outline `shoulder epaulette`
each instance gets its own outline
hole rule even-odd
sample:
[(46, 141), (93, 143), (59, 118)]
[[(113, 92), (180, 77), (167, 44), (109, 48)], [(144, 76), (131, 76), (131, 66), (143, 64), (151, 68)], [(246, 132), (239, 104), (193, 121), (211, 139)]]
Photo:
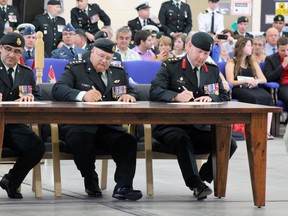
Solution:
[(110, 64), (109, 67), (114, 68), (123, 69), (125, 68), (121, 65), (116, 65)]
[(220, 11), (216, 11), (216, 13), (221, 14), (222, 14)]
[(212, 65), (213, 66), (217, 66), (216, 63), (210, 61), (206, 61), (205, 64)]
[(30, 67), (26, 65), (18, 64), (19, 66), (24, 68), (27, 69), (32, 70), (31, 67)]
[(86, 63), (86, 60), (73, 60), (71, 61), (70, 61), (68, 65), (77, 65), (82, 63)]
[(201, 13), (204, 14), (208, 13), (208, 10), (202, 10)]
[(172, 58), (168, 58), (167, 61), (172, 62), (177, 62), (181, 60), (183, 58), (181, 57), (170, 57)]

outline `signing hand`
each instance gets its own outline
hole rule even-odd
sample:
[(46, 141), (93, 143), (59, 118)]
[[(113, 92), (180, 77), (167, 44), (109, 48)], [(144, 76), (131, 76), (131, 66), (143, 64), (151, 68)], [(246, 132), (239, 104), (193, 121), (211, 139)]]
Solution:
[(100, 92), (97, 90), (93, 88), (93, 89), (90, 90), (86, 92), (83, 98), (83, 101), (86, 102), (93, 102), (97, 101), (102, 100), (102, 96)]
[(174, 97), (174, 100), (178, 102), (187, 102), (191, 100), (192, 99), (194, 99), (193, 93), (192, 91), (184, 90), (184, 91), (178, 94)]

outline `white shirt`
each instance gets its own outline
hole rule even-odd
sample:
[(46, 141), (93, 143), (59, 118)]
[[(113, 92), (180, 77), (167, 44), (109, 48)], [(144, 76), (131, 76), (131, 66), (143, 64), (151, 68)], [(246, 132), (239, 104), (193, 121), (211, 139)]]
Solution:
[(277, 51), (277, 46), (274, 47), (268, 43), (265, 44), (264, 54), (267, 56), (274, 54), (273, 52), (273, 48), (275, 48), (275, 54)]
[(135, 51), (128, 48), (128, 50), (127, 50), (125, 54), (125, 52), (121, 50), (117, 47), (116, 49), (116, 53), (117, 51), (121, 56), (121, 58), (123, 62), (126, 61), (141, 60), (141, 58), (139, 54)]
[(210, 33), (211, 29), (211, 26), (212, 12), (214, 12), (214, 32), (217, 34), (224, 30), (224, 16), (218, 11), (217, 10), (213, 11), (209, 8), (207, 8), (206, 11), (204, 11), (200, 12), (197, 18), (198, 22), (198, 30), (204, 32)]

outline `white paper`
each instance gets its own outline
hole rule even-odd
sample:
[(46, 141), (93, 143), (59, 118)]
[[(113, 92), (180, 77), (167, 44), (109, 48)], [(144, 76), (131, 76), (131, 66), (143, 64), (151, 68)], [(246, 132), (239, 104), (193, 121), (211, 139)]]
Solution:
[(238, 81), (243, 80), (248, 80), (246, 79), (250, 80), (254, 80), (254, 77), (246, 76), (237, 76), (237, 79)]
[(135, 103), (128, 102), (114, 101), (101, 101), (97, 102), (83, 102), (81, 103), (92, 105), (116, 105), (131, 104), (137, 104)]
[(170, 103), (168, 104), (183, 105), (215, 105), (224, 104), (228, 102), (179, 102), (177, 103)]
[(25, 102), (11, 101), (1, 101), (0, 104), (47, 104), (47, 102), (34, 101), (32, 102)]

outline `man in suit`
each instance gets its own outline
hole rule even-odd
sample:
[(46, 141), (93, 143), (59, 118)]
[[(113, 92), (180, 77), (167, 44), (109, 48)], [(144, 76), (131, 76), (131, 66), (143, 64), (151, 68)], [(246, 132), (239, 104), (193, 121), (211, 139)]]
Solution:
[[(135, 174), (137, 141), (133, 136), (127, 133), (121, 125), (61, 125), (61, 133), (74, 155), (74, 161), (84, 180), (85, 190), (88, 196), (96, 197), (103, 196), (98, 184), (98, 176), (95, 170), (95, 158), (97, 149), (101, 149), (110, 153), (117, 166), (115, 174), (115, 180), (116, 184), (112, 196), (117, 199), (124, 200), (139, 200), (142, 196), (141, 191), (133, 189), (133, 179)], [(91, 55), (81, 61), (72, 62), (66, 66), (65, 70), (53, 88), (52, 93), (55, 99), (59, 101), (82, 101), (86, 102), (109, 101), (135, 102), (137, 96), (133, 88), (129, 86), (127, 74), (122, 67), (115, 67), (110, 65), (115, 49), (115, 45), (111, 40), (102, 38), (96, 41), (91, 51)]]
[(165, 27), (162, 26), (158, 18), (153, 18), (153, 21), (150, 17), (150, 7), (148, 2), (147, 1), (143, 1), (138, 4), (135, 9), (137, 10), (138, 15), (135, 19), (128, 21), (128, 26), (130, 29), (132, 33), (132, 41), (134, 41), (134, 37), (136, 32), (139, 30), (141, 30), (144, 26), (148, 25), (152, 25), (158, 27), (160, 31), (165, 31)]
[(94, 38), (95, 33), (99, 30), (98, 25), (98, 21), (101, 20), (104, 24), (104, 26), (110, 26), (111, 22), (109, 16), (102, 10), (98, 4), (88, 4), (88, 0), (76, 0), (77, 4), (77, 7), (72, 8), (70, 13), (71, 15), (71, 23), (75, 28), (79, 28), (86, 32), (85, 33), (88, 39), (88, 43), (91, 43), (95, 41)]
[(60, 59), (65, 59), (70, 61), (73, 60), (80, 60), (82, 59), (82, 55), (86, 52), (86, 50), (75, 46), (74, 41), (76, 30), (69, 22), (64, 28), (63, 31), (62, 35), (63, 45), (61, 48), (56, 49), (52, 51), (52, 55), (51, 58)]
[(43, 34), (43, 38), (45, 46), (45, 57), (51, 57), (52, 53), (51, 55), (52, 50), (59, 48), (58, 45), (61, 47), (62, 43), (60, 45), (60, 43), (62, 39), (62, 33), (64, 26), (65, 28), (66, 23), (65, 19), (59, 16), (61, 9), (61, 4), (59, 0), (49, 0), (48, 2), (47, 9), (47, 13), (36, 16), (35, 21), (34, 19), (33, 24), (35, 27), (35, 31), (41, 31)]
[(23, 60), (26, 65), (27, 60), (30, 59), (34, 59), (35, 55), (35, 49), (36, 37), (34, 28), (30, 27), (32, 26), (27, 26), (24, 30), (22, 34), (25, 41), (25, 45), (24, 48), (22, 55)]
[(158, 16), (161, 24), (166, 27), (166, 31), (165, 34), (170, 37), (175, 38), (177, 35), (182, 34), (188, 35), (188, 34), (192, 29), (192, 15), (191, 10), (189, 5), (185, 3), (180, 0), (171, 0), (162, 3)]
[(280, 36), (279, 32), (276, 28), (272, 27), (266, 31), (266, 35), (265, 36), (266, 42), (264, 52), (265, 55), (268, 56), (276, 53), (277, 51), (277, 42)]
[(278, 98), (282, 100), (287, 108), (288, 108), (288, 38), (284, 37), (280, 37), (277, 42), (277, 46), (278, 52), (276, 52), (276, 53), (266, 57), (264, 65), (264, 69), (263, 71), (265, 76), (267, 80), (267, 82), (275, 82), (279, 83), (280, 86), (278, 92)]
[(242, 16), (237, 19), (237, 29), (234, 33), (235, 38), (237, 38), (241, 36), (246, 37), (253, 39), (253, 35), (247, 32), (248, 23), (249, 21), (247, 17), (243, 16)]
[[(2, 101), (10, 101), (29, 102), (35, 100), (33, 98), (40, 99), (40, 95), (34, 79), (33, 71), (27, 67), (18, 64), (20, 58), (24, 47), (24, 40), (22, 36), (17, 33), (8, 33), (1, 39), (0, 44), (1, 59), (0, 64), (0, 97)], [(16, 162), (7, 174), (5, 174), (0, 182), (0, 186), (6, 191), (9, 198), (16, 199), (22, 199), (23, 197), (18, 189), (26, 176), (33, 167), (40, 162), (45, 150), (44, 142), (32, 131), (30, 127), (24, 124), (6, 124), (5, 126), (3, 146), (11, 149), (18, 153), (18, 158)]]
[(21, 21), (20, 18), (17, 7), (9, 5), (8, 4), (8, 0), (0, 0), (0, 39), (6, 34), (10, 32), (13, 32)]
[[(176, 58), (165, 61), (156, 76), (151, 82), (150, 97), (151, 101), (178, 102), (186, 102), (190, 101), (205, 102), (211, 102), (228, 101), (229, 97), (227, 92), (224, 88), (220, 76), (218, 67), (214, 64), (205, 62), (208, 57), (213, 45), (213, 39), (208, 33), (202, 32), (198, 32), (193, 35), (192, 40), (187, 46), (187, 55), (182, 58)], [(211, 153), (211, 142), (213, 135), (209, 125), (156, 125), (153, 131), (153, 136), (161, 142), (161, 148), (174, 153), (177, 157), (178, 161), (186, 186), (194, 191), (194, 195), (198, 200), (207, 198), (213, 191), (203, 182), (205, 181), (209, 183), (213, 182), (212, 159), (211, 154), (207, 162), (203, 164), (199, 172), (196, 163), (195, 154), (207, 153)], [(230, 157), (234, 153), (237, 147), (236, 143), (232, 138), (231, 142)]]

